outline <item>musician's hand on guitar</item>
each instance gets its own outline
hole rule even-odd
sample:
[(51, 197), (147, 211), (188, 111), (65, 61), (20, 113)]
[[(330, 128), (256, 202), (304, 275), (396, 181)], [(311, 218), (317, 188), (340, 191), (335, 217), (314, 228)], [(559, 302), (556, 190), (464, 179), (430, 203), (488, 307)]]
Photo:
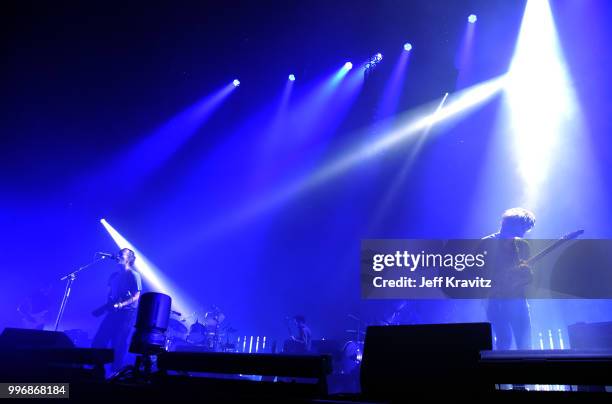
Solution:
[(531, 268), (526, 260), (521, 260), (515, 269), (516, 275), (516, 280), (518, 284), (526, 285), (530, 283), (533, 279), (533, 272)]
[(523, 270), (531, 272), (531, 268), (527, 261), (525, 260), (521, 260), (518, 266), (518, 270)]

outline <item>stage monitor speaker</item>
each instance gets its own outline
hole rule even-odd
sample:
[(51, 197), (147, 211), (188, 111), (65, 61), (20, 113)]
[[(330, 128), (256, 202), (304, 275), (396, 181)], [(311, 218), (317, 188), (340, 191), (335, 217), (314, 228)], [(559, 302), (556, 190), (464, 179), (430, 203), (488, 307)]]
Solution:
[(27, 329), (15, 328), (5, 328), (0, 337), (0, 350), (7, 350), (41, 349), (58, 348), (74, 348), (74, 344), (68, 336), (62, 332)]
[(0, 380), (4, 382), (32, 382), (43, 383), (54, 382), (103, 381), (105, 376), (104, 365), (113, 361), (113, 350), (107, 349), (75, 348), (73, 343), (67, 335), (61, 332), (11, 328), (6, 328), (0, 335)]
[(487, 323), (459, 323), (449, 324), (387, 326), (372, 326), (367, 328), (360, 376), (361, 389), (364, 396), (368, 398), (382, 399), (402, 397), (415, 391), (425, 391), (434, 388), (457, 388), (465, 390), (479, 389), (477, 376), (480, 351), (492, 349), (492, 338), (491, 325)]

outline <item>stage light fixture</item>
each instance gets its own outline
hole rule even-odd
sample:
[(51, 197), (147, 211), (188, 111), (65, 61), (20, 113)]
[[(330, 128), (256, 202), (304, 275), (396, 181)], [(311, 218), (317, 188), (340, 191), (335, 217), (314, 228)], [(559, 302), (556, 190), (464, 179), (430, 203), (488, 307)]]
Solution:
[(383, 57), (381, 53), (377, 53), (371, 57), (365, 65), (365, 69), (366, 71), (374, 68), (375, 67), (382, 61)]
[(240, 85), (240, 81), (238, 79), (234, 79), (236, 80), (233, 80), (233, 83), (234, 87), (238, 87)]
[(477, 16), (474, 14), (470, 14), (468, 17), (468, 22), (471, 23), (475, 23), (477, 20)]
[(412, 44), (410, 43), (405, 43), (403, 47), (405, 51), (410, 51), (412, 48)]
[(290, 74), (288, 77), (289, 80), (291, 81), (295, 81), (296, 78), (294, 74)]
[(353, 68), (353, 64), (350, 62), (346, 62), (344, 65), (344, 69), (347, 70), (351, 70)]

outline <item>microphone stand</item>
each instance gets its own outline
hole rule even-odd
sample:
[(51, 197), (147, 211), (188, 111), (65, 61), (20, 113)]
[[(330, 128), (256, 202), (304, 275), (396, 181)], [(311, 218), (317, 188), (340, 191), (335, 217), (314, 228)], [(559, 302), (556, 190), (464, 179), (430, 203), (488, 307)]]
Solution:
[(348, 317), (356, 321), (356, 327), (357, 341), (358, 345), (361, 341), (361, 333), (362, 335), (361, 327), (362, 323), (361, 319), (356, 316), (352, 314), (348, 314)]
[(66, 286), (60, 307), (56, 320), (55, 324), (54, 331), (58, 331), (59, 325), (65, 309), (71, 291), (72, 285), (78, 273), (101, 261), (106, 257), (100, 256), (93, 261), (60, 278), (60, 281), (68, 280)]

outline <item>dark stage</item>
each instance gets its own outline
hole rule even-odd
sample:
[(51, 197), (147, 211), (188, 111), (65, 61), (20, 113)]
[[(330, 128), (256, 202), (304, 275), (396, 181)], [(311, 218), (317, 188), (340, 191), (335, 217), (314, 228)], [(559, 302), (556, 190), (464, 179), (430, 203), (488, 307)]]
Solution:
[(610, 400), (612, 347), (612, 141), (611, 134), (612, 3), (602, 0), (317, 0), (109, 2), (11, 0), (3, 4), (1, 83), (4, 105), (0, 112), (0, 253), (0, 398), (55, 392), (74, 401), (133, 399), (305, 402), (401, 402), (449, 395), (497, 400)]

